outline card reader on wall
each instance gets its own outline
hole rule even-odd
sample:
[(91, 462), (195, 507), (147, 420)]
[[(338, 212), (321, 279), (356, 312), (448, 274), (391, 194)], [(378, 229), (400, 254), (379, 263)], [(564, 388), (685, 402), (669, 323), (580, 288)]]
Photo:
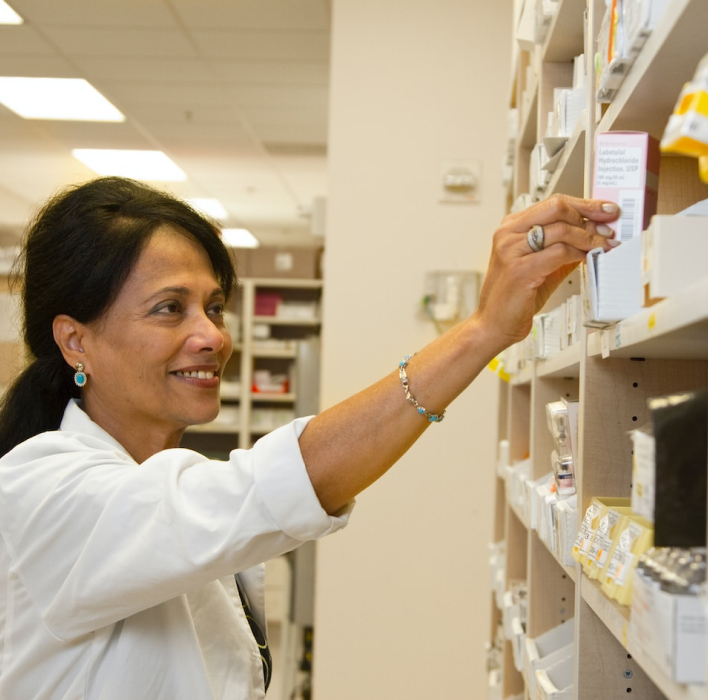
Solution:
[(479, 272), (469, 271), (440, 271), (428, 273), (426, 281), (426, 293), (423, 299), (423, 303), (427, 314), (434, 322), (455, 322), (468, 316), (477, 308), (481, 276)]

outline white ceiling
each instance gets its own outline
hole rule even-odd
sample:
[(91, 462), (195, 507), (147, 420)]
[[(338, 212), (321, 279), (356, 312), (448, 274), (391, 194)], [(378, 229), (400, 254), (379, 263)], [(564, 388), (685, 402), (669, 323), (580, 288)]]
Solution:
[(72, 148), (163, 149), (189, 176), (186, 182), (163, 185), (184, 197), (213, 197), (219, 199), (231, 215), (224, 226), (247, 226), (266, 243), (312, 244), (309, 215), (315, 198), (326, 196), (326, 144), (329, 65), (330, 0), (9, 0), (9, 4), (26, 20), (22, 26), (0, 26), (0, 76), (84, 77), (128, 117), (125, 123), (101, 123), (24, 120), (0, 104), (0, 244), (5, 245), (21, 231), (34, 207), (64, 185), (96, 176), (71, 156)]

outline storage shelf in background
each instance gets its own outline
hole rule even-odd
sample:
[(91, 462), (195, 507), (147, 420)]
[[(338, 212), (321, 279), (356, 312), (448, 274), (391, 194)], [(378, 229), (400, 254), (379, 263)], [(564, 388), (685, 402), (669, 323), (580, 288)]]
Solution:
[(523, 369), (516, 373), (512, 375), (510, 379), (510, 383), (515, 386), (529, 384), (533, 376), (534, 369), (533, 367), (533, 363), (529, 362)]
[(671, 298), (667, 298), (631, 317), (609, 327), (591, 333), (588, 338), (588, 356), (599, 356), (609, 352), (609, 357), (635, 357), (665, 359), (708, 359), (708, 277), (697, 283), (686, 288)]
[(532, 85), (527, 86), (527, 96), (532, 90), (533, 96), (530, 101), (524, 101), (522, 95), (522, 103), (520, 111), (520, 128), (518, 142), (520, 147), (531, 149), (536, 145), (537, 139), (537, 122), (538, 100), (538, 78), (535, 77)]
[(582, 117), (565, 146), (561, 159), (546, 188), (546, 195), (549, 196), (555, 193), (567, 194), (572, 196), (583, 197), (583, 171), (585, 140), (585, 131)]
[(580, 585), (581, 596), (610, 632), (632, 656), (668, 700), (705, 700), (705, 686), (678, 684), (661, 672), (653, 662), (627, 645), (627, 629), (629, 624), (630, 610), (605, 596), (599, 583), (583, 575)]
[(293, 403), (296, 398), (294, 393), (273, 393), (263, 392), (259, 393), (257, 392), (251, 394), (252, 403)]
[[(666, 124), (679, 96), (680, 85), (691, 79), (698, 63), (706, 51), (706, 0), (674, 0), (668, 4), (664, 15), (659, 21), (640, 52), (598, 126), (598, 132), (621, 130), (634, 130), (647, 131), (657, 139), (661, 138)], [(651, 104), (651, 110), (646, 109), (646, 104)], [(666, 80), (667, 75), (671, 76), (672, 80)]]
[(321, 289), (323, 286), (323, 282), (321, 279), (277, 278), (251, 278), (250, 280), (256, 287), (263, 288), (277, 288), (300, 289)]
[(294, 359), (297, 353), (293, 350), (287, 350), (269, 349), (267, 350), (255, 350), (251, 353), (254, 358), (281, 359)]
[(582, 348), (581, 343), (576, 343), (549, 359), (536, 361), (536, 374), (540, 377), (579, 377)]
[(238, 427), (233, 427), (228, 425), (217, 423), (208, 423), (206, 424), (189, 426), (186, 430), (187, 433), (206, 433), (213, 434), (236, 435), (240, 433)]
[(563, 62), (570, 61), (577, 55), (582, 54), (584, 45), (583, 26), (583, 17), (586, 5), (585, 0), (561, 0), (557, 11), (553, 19), (543, 46), (543, 62)]
[(254, 316), (253, 319), (254, 324), (263, 324), (285, 326), (319, 326), (321, 322), (320, 318), (310, 319), (294, 319), (282, 318), (275, 316)]

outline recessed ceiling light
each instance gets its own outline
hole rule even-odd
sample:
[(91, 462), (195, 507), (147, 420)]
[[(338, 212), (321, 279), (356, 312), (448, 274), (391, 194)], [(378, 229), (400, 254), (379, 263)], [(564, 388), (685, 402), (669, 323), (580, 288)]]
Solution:
[(222, 204), (217, 199), (207, 198), (191, 198), (186, 200), (191, 206), (205, 214), (219, 220), (223, 220), (228, 217), (228, 213)]
[(183, 181), (187, 179), (186, 174), (164, 153), (160, 151), (139, 150), (103, 149), (75, 149), (71, 151), (74, 157), (99, 175), (113, 175), (151, 181)]
[(23, 118), (34, 119), (111, 122), (124, 122), (126, 117), (90, 84), (84, 79), (7, 77), (0, 77), (0, 102)]
[(260, 242), (249, 230), (242, 228), (227, 228), (222, 230), (222, 236), (224, 244), (228, 247), (237, 248), (254, 248), (259, 247)]
[(0, 0), (0, 24), (17, 25), (21, 24), (24, 22), (23, 18), (12, 9), (4, 0)]

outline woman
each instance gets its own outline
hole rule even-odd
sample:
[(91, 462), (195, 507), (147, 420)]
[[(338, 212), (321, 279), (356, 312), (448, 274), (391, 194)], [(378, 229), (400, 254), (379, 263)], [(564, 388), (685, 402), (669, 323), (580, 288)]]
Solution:
[(250, 451), (236, 450), (222, 463), (178, 447), (186, 426), (211, 421), (219, 411), (219, 381), (232, 347), (222, 314), (234, 284), (233, 267), (215, 226), (180, 201), (133, 181), (104, 177), (67, 191), (48, 203), (30, 226), (22, 259), (24, 335), (32, 360), (6, 395), (0, 418), (0, 567), (3, 576), (0, 698), (163, 700), (249, 699), (263, 697), (270, 673), (269, 658), (258, 645), (264, 623), (262, 562), (345, 526), (355, 496), (385, 472), (501, 349), (527, 335), (533, 316), (566, 274), (593, 247), (614, 245), (605, 223), (617, 217), (615, 205), (558, 197), (506, 218), (497, 232), (478, 311), (372, 387), (312, 419), (301, 419), (264, 437)]

